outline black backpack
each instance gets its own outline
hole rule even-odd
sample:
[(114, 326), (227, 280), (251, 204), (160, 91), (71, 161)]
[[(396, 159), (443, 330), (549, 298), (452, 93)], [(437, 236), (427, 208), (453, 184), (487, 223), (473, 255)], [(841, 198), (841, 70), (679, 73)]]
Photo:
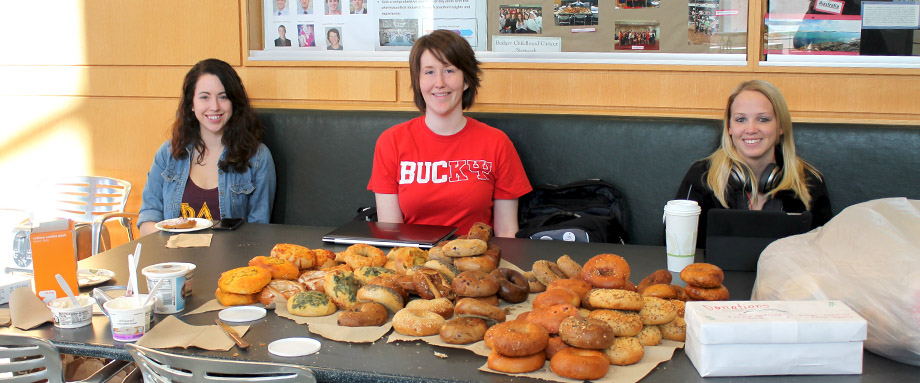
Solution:
[(628, 225), (626, 203), (621, 192), (608, 182), (598, 179), (589, 179), (560, 186), (554, 185), (541, 185), (519, 199), (519, 215), (520, 229), (515, 236), (519, 238), (544, 239), (585, 242), (628, 243), (628, 235), (625, 229)]

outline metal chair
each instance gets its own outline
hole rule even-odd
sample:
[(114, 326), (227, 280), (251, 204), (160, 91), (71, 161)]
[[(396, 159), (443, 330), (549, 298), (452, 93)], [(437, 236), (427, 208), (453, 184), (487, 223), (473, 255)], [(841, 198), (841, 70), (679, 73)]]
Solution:
[(260, 382), (286, 382), (315, 383), (316, 379), (312, 371), (305, 367), (287, 364), (283, 364), (214, 359), (172, 354), (127, 343), (124, 348), (129, 351), (142, 373), (146, 383), (189, 382), (217, 382), (226, 383), (255, 381)]
[[(101, 249), (105, 251), (108, 247), (103, 224), (110, 219), (117, 219), (126, 230), (129, 242), (134, 240), (131, 219), (137, 217), (137, 213), (125, 213), (124, 209), (132, 187), (129, 182), (109, 177), (73, 176), (49, 182), (43, 185), (42, 190), (47, 196), (40, 201), (49, 204), (40, 206), (40, 213), (48, 217), (71, 219), (79, 226), (87, 225), (91, 227), (91, 245), (90, 256), (98, 253)], [(81, 260), (87, 256), (80, 256)]]
[(561, 14), (557, 15), (557, 25), (571, 25), (572, 23), (572, 14)]
[[(0, 382), (7, 383), (28, 383), (46, 380), (50, 383), (59, 383), (64, 382), (62, 361), (59, 352), (55, 346), (45, 339), (15, 334), (0, 334), (0, 359), (9, 359), (8, 363), (0, 363)], [(131, 364), (127, 361), (113, 360), (89, 377), (78, 382), (93, 383), (104, 383), (121, 370)], [(5, 376), (11, 372), (13, 376)]]

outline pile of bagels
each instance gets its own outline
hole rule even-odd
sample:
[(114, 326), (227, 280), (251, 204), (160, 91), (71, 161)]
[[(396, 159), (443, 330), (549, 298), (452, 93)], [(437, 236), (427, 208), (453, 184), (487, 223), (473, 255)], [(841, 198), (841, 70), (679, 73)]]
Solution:
[[(268, 256), (256, 256), (246, 266), (223, 272), (215, 296), (222, 305), (246, 305), (260, 302), (267, 305), (279, 300), (286, 301), (286, 309), (293, 315), (313, 317), (330, 315), (342, 309), (337, 322), (343, 326), (380, 326), (393, 314), (393, 326), (400, 333), (416, 336), (439, 335), (443, 326), (445, 342), (465, 344), (482, 340), (486, 327), (505, 320), (506, 312), (498, 307), (500, 300), (512, 303), (520, 303), (527, 299), (530, 292), (528, 282), (520, 272), (499, 267), (501, 248), (491, 243), (492, 228), (480, 222), (472, 227), (469, 233), (454, 240), (440, 243), (429, 251), (412, 247), (394, 248), (387, 253), (373, 246), (358, 243), (339, 253), (292, 244), (276, 244)], [(444, 325), (456, 315), (458, 320)]]
[(722, 271), (714, 265), (696, 263), (680, 274), (691, 292), (700, 288), (724, 291), (725, 296), (712, 294), (692, 295), (682, 287), (671, 284), (671, 274), (666, 270), (657, 270), (643, 279), (638, 286), (629, 281), (630, 269), (626, 260), (616, 254), (600, 254), (593, 257), (582, 266), (566, 255), (553, 262), (542, 260), (534, 262), (532, 272), (526, 273), (532, 292), (540, 292), (533, 298), (533, 310), (521, 314), (514, 320), (494, 326), (485, 334), (485, 343), (491, 350), (487, 364), (491, 369), (511, 373), (524, 373), (542, 368), (545, 361), (549, 359), (551, 371), (560, 376), (580, 380), (593, 380), (605, 377), (611, 365), (628, 365), (638, 363), (645, 354), (644, 346), (656, 346), (664, 339), (683, 342), (686, 336), (686, 324), (683, 319), (685, 300), (728, 300), (728, 290), (721, 284), (724, 277)]
[[(245, 266), (222, 273), (215, 296), (222, 305), (284, 302), (290, 314), (301, 316), (327, 316), (342, 310), (337, 321), (342, 326), (378, 326), (386, 323), (391, 315), (394, 331), (409, 336), (437, 336), (448, 344), (468, 344), (483, 341), (490, 350), (487, 366), (497, 372), (524, 373), (541, 369), (548, 359), (553, 373), (570, 379), (591, 380), (605, 377), (611, 365), (631, 365), (641, 360), (645, 353), (644, 346), (658, 345), (663, 339), (685, 341), (686, 325), (683, 319), (684, 302), (688, 300), (725, 300), (729, 293), (722, 284), (722, 271), (713, 265), (693, 264), (680, 273), (688, 288), (671, 284), (671, 274), (666, 270), (655, 271), (636, 285), (629, 281), (630, 269), (624, 258), (614, 254), (599, 254), (581, 265), (565, 254), (555, 262), (541, 260), (534, 263), (531, 271), (522, 273), (512, 269), (500, 268), (501, 249), (492, 242), (492, 228), (477, 222), (468, 234), (439, 244), (427, 251), (416, 248), (394, 248), (387, 253), (371, 245), (357, 244), (340, 253), (289, 244), (277, 244), (268, 256), (256, 256)], [(528, 298), (532, 298), (532, 309), (508, 322), (500, 302), (529, 305)]]

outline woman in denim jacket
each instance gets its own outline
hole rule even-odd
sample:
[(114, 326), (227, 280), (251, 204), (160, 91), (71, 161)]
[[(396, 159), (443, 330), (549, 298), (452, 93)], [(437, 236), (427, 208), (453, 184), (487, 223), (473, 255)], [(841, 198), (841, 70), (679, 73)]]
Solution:
[(249, 222), (268, 223), (276, 187), (275, 168), (269, 149), (261, 141), (263, 128), (253, 110), (240, 78), (230, 65), (217, 59), (199, 61), (187, 74), (183, 84), (183, 93), (169, 140), (160, 147), (148, 174), (138, 221), (141, 236), (157, 231), (155, 224), (161, 220), (181, 217), (214, 219), (229, 218), (243, 218)]

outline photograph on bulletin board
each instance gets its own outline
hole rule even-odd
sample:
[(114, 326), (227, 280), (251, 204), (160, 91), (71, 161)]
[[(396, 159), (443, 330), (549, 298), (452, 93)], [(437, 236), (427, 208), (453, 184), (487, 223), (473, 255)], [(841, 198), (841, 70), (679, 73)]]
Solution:
[(590, 0), (586, 1), (578, 0), (554, 0), (554, 13), (555, 25), (560, 26), (587, 25), (597, 25), (599, 20), (598, 11), (597, 0)]
[(541, 34), (543, 29), (543, 25), (542, 6), (511, 4), (500, 5), (500, 13), (496, 25), (498, 32), (502, 34)]
[(616, 9), (632, 9), (655, 8), (660, 7), (660, 0), (616, 0)]
[(337, 27), (328, 27), (325, 32), (326, 38), (326, 50), (333, 51), (339, 51), (344, 50), (344, 46), (342, 42), (343, 28)]
[(315, 26), (312, 24), (297, 24), (298, 34), (298, 46), (306, 48), (307, 47), (316, 47), (315, 38)]
[(763, 51), (768, 54), (800, 54), (823, 55), (858, 55), (860, 50), (861, 28), (861, 17), (853, 15), (820, 15), (814, 14), (805, 16), (769, 14), (765, 21), (766, 33), (766, 42)]
[(313, 14), (314, 10), (313, 9), (313, 0), (297, 0), (297, 8), (296, 10), (298, 15), (308, 15)]
[(283, 24), (279, 24), (277, 28), (277, 37), (274, 41), (274, 47), (288, 47), (292, 46), (292, 42), (287, 36), (287, 27)]
[(660, 22), (656, 21), (615, 21), (615, 50), (651, 51), (655, 51), (659, 50), (661, 41)]

